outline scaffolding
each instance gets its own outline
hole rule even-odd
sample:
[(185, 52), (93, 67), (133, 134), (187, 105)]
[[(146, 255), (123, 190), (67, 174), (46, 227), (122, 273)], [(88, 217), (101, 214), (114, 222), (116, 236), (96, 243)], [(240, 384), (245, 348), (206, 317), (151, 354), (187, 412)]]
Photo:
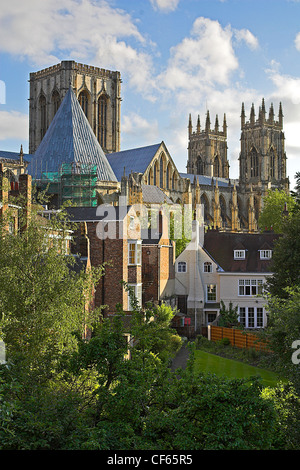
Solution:
[(77, 162), (66, 164), (62, 164), (58, 172), (43, 172), (39, 184), (41, 190), (46, 190), (47, 194), (56, 195), (59, 207), (65, 202), (69, 201), (76, 206), (93, 207), (97, 206), (97, 196), (96, 192), (97, 174), (97, 165), (84, 164)]

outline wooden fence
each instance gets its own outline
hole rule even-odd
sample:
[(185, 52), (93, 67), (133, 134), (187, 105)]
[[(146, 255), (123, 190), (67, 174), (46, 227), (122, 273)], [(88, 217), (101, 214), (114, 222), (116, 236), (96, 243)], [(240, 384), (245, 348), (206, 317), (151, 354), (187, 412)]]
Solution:
[(209, 325), (208, 328), (208, 339), (212, 341), (219, 341), (224, 338), (228, 338), (230, 340), (230, 344), (237, 347), (250, 349), (251, 348), (256, 349), (254, 350), (270, 351), (267, 343), (260, 340), (258, 336), (252, 333), (247, 333), (243, 330), (236, 329), (232, 328), (221, 327)]

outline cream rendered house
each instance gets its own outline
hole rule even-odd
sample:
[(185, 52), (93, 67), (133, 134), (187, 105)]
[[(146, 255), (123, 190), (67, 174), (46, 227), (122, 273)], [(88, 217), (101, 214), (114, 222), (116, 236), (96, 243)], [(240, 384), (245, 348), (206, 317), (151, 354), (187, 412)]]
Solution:
[(197, 221), (193, 221), (193, 237), (187, 248), (177, 257), (175, 265), (175, 292), (178, 299), (178, 308), (190, 319), (190, 323), (194, 326), (196, 333), (200, 333), (219, 316), (221, 299), (227, 308), (232, 301), (233, 306), (238, 306), (240, 322), (247, 328), (262, 328), (266, 326), (267, 320), (265, 306), (266, 302), (262, 294), (267, 277), (271, 275), (270, 264), (275, 240), (279, 237), (273, 233), (261, 233), (221, 232), (214, 230), (204, 231), (204, 226)]

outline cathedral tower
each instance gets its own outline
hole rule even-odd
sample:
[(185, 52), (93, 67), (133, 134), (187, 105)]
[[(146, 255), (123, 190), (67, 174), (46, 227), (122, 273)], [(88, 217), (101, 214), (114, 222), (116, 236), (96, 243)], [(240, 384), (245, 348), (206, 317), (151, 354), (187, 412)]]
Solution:
[(278, 120), (275, 120), (273, 104), (271, 104), (268, 115), (266, 115), (265, 103), (263, 98), (262, 103), (259, 109), (257, 120), (253, 103), (250, 112), (250, 119), (246, 123), (244, 104), (242, 104), (241, 117), (241, 149), (239, 159), (240, 181), (240, 188), (245, 190), (252, 184), (254, 192), (259, 187), (263, 192), (270, 188), (275, 188), (288, 190), (289, 186), (288, 178), (286, 176), (286, 164), (285, 141), (283, 130), (283, 116), (281, 102), (279, 108)]
[(29, 153), (34, 153), (38, 147), (48, 128), (60, 104), (71, 85), (92, 128), (104, 152), (107, 153), (120, 151), (120, 109), (121, 99), (120, 95), (121, 81), (120, 73), (78, 63), (74, 61), (63, 61), (56, 65), (30, 74), (29, 125)]
[(211, 128), (211, 124), (209, 110), (206, 116), (205, 127), (202, 131), (201, 129), (200, 122), (200, 117), (198, 116), (196, 131), (193, 133), (191, 114), (189, 117), (189, 123), (188, 125), (189, 135), (187, 173), (192, 174), (205, 175), (211, 177), (229, 178), (229, 164), (227, 158), (227, 130), (226, 115), (224, 114), (223, 124), (220, 130), (218, 116), (216, 116), (214, 128)]

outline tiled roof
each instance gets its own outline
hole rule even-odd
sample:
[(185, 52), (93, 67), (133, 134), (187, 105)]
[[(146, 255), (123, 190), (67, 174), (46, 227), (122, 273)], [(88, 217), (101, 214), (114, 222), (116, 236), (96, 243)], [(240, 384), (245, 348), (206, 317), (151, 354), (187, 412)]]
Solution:
[(68, 163), (79, 162), (85, 165), (97, 165), (97, 175), (99, 180), (104, 181), (117, 181), (116, 177), (108, 162), (106, 157), (92, 130), (88, 121), (76, 97), (72, 88), (70, 87), (63, 100), (48, 129), (43, 139), (35, 153), (28, 168), (28, 172), (35, 178), (40, 178), (42, 172), (58, 172), (63, 164)]
[[(15, 152), (0, 150), (0, 160), (20, 160), (20, 154), (19, 152)], [(23, 154), (23, 159), (26, 161), (30, 161), (30, 160), (32, 157), (32, 155), (28, 154)]]
[(131, 171), (138, 173), (144, 173), (162, 143), (152, 145), (139, 148), (131, 149), (109, 154), (106, 155), (109, 162), (119, 182), (124, 174), (124, 167), (125, 169), (125, 175), (128, 177)]
[(147, 203), (158, 204), (166, 203), (169, 204), (173, 204), (172, 200), (159, 188), (156, 186), (150, 185), (146, 185), (142, 184), (142, 188), (143, 202)]
[[(254, 233), (243, 233), (221, 232), (214, 230), (210, 230), (205, 233), (204, 240), (204, 248), (222, 269), (225, 272), (263, 273), (271, 271), (271, 260), (266, 260), (260, 259), (260, 255), (259, 250), (263, 249), (267, 245), (270, 249), (274, 249), (274, 245), (280, 236), (272, 232)], [(246, 251), (246, 259), (234, 260), (234, 250), (241, 245)]]
[(112, 220), (123, 220), (123, 219), (131, 207), (132, 206), (118, 206), (104, 205), (100, 205), (97, 214), (97, 207), (71, 207), (65, 208), (71, 222), (91, 222), (100, 221), (104, 219), (107, 221)]

